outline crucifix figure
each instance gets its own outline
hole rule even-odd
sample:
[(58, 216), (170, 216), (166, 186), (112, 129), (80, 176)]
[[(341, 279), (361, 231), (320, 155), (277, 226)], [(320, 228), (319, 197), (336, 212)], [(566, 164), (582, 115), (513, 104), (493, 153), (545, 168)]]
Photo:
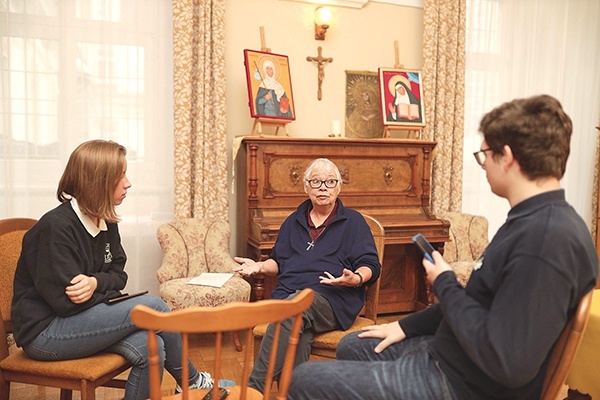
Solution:
[(324, 67), (326, 63), (333, 62), (333, 58), (324, 58), (322, 55), (322, 49), (319, 45), (318, 50), (318, 57), (312, 57), (308, 56), (307, 61), (313, 62), (317, 64), (318, 70), (318, 100), (322, 100), (322, 84), (324, 77)]

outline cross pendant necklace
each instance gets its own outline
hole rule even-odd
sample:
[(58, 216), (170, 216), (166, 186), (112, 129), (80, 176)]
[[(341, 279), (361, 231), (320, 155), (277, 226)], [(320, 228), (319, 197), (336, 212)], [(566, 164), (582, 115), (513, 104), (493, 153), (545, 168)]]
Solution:
[(306, 249), (306, 251), (308, 251), (312, 249), (315, 245), (315, 241), (319, 238), (326, 228), (326, 225), (319, 233), (311, 242), (307, 242), (308, 246)]

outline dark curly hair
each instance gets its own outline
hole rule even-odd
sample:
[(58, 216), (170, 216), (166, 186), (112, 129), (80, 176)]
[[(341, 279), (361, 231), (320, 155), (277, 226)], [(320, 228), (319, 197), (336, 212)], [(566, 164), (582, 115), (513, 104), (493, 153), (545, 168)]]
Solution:
[(505, 144), (510, 147), (524, 174), (531, 180), (543, 177), (555, 177), (560, 180), (565, 173), (566, 164), (570, 151), (570, 139), (572, 132), (572, 123), (570, 118), (564, 111), (559, 101), (548, 95), (541, 95), (523, 99), (518, 99), (502, 104), (485, 115), (482, 119), (479, 127), (489, 148), (493, 151), (493, 155), (502, 154)]

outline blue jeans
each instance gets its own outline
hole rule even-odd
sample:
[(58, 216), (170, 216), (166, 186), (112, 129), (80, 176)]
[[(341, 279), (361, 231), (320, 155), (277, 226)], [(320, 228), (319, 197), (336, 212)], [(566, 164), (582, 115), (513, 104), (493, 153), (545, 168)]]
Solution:
[[(341, 329), (329, 302), (322, 294), (315, 292), (313, 302), (309, 308), (303, 313), (302, 320), (302, 324), (298, 341), (294, 367), (309, 360), (312, 342), (316, 332), (317, 333)], [(249, 386), (263, 393), (265, 390), (264, 385), (266, 378), (274, 335), (275, 324), (270, 324), (267, 329), (265, 335), (262, 340), (260, 350), (256, 360), (248, 382)], [(293, 318), (288, 318), (282, 322), (280, 331), (274, 370), (274, 379), (278, 381), (282, 370), (288, 345), (289, 337), (291, 333)], [(295, 297), (301, 292), (299, 290), (288, 296), (288, 300)], [(270, 388), (265, 391), (269, 392)]]
[[(26, 354), (33, 359), (45, 361), (52, 361), (82, 358), (103, 351), (120, 354), (132, 364), (125, 391), (125, 400), (149, 399), (149, 370), (147, 344), (147, 332), (136, 327), (128, 316), (134, 305), (142, 304), (162, 312), (169, 312), (169, 307), (161, 299), (150, 295), (142, 295), (110, 305), (102, 303), (70, 317), (56, 317), (45, 330), (40, 333), (32, 342), (24, 347)], [(165, 368), (174, 377), (178, 384), (181, 384), (182, 362), (182, 341), (179, 333), (160, 331), (158, 335), (160, 376)], [(198, 379), (199, 373), (188, 358), (190, 384)]]
[(425, 336), (408, 339), (390, 346), (381, 353), (376, 355), (374, 349), (381, 339), (358, 338), (358, 331), (347, 335), (340, 341), (336, 355), (337, 361), (315, 361), (302, 364), (294, 370), (288, 396), (292, 400), (305, 399), (315, 400), (320, 399), (339, 400), (358, 399), (437, 400), (456, 400), (454, 392), (436, 360), (431, 357), (428, 350), (432, 336)]

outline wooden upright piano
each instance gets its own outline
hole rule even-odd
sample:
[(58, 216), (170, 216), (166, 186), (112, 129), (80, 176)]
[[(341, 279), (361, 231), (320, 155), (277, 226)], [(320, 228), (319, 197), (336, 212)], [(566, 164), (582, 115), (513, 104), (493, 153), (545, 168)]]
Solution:
[[(316, 158), (327, 157), (340, 168), (343, 182), (339, 197), (346, 206), (379, 219), (385, 229), (385, 248), (379, 304), (379, 313), (409, 312), (424, 308), (434, 300), (421, 265), (421, 255), (412, 242), (411, 237), (420, 231), (440, 252), (449, 238), (449, 223), (432, 215), (430, 211), (430, 184), (432, 153), (437, 143), (431, 141), (400, 139), (316, 139), (281, 137), (248, 137), (242, 138), (236, 158), (238, 242), (238, 247), (248, 257), (257, 260), (267, 259), (275, 242), (281, 222), (308, 197), (303, 188), (303, 173), (309, 162)], [(255, 276), (252, 283), (252, 300), (266, 299), (277, 281), (275, 277)]]

